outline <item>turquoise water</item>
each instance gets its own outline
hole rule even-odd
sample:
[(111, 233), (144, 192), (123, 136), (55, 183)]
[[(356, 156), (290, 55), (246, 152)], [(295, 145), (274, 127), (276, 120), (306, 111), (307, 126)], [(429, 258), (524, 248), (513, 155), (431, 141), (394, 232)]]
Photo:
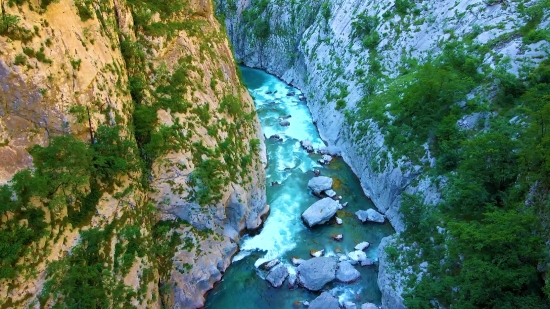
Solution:
[[(382, 238), (394, 232), (390, 224), (363, 224), (354, 216), (354, 212), (361, 209), (375, 208), (371, 201), (363, 194), (358, 179), (341, 158), (336, 159), (328, 166), (323, 166), (316, 162), (321, 155), (309, 154), (300, 147), (299, 140), (310, 139), (316, 148), (324, 145), (314, 125), (306, 103), (298, 100), (298, 96), (301, 92), (271, 75), (259, 70), (242, 67), (244, 81), (253, 97), (263, 130), (266, 137), (276, 134), (283, 138), (282, 142), (266, 139), (268, 155), (267, 184), (267, 200), (271, 207), (271, 212), (260, 233), (251, 237), (245, 236), (242, 240), (240, 253), (235, 256), (232, 264), (225, 274), (222, 280), (207, 296), (205, 308), (216, 309), (301, 308), (300, 301), (312, 301), (318, 294), (299, 287), (290, 291), (285, 284), (279, 289), (272, 288), (268, 282), (262, 279), (263, 274), (255, 268), (262, 263), (275, 258), (290, 266), (290, 260), (293, 256), (308, 259), (310, 250), (324, 250), (327, 256), (350, 252), (357, 243), (364, 241), (371, 242), (371, 247), (365, 251), (370, 259), (377, 260), (377, 247)], [(337, 194), (343, 196), (342, 202), (350, 202), (348, 206), (336, 214), (343, 220), (343, 225), (337, 225), (334, 219), (324, 225), (309, 229), (301, 222), (301, 213), (319, 199), (308, 192), (307, 183), (314, 176), (313, 169), (320, 169), (322, 175), (332, 177), (335, 181), (333, 187)], [(366, 302), (380, 303), (380, 293), (376, 284), (377, 272), (376, 267), (357, 267), (361, 274), (361, 279), (353, 284), (333, 283), (329, 284), (324, 288), (333, 290), (333, 294), (338, 296), (341, 301), (353, 301), (359, 305)], [(289, 115), (290, 126), (284, 127), (279, 125), (280, 117)], [(340, 233), (344, 235), (344, 239), (340, 242), (333, 241), (331, 235)], [(289, 91), (294, 91), (296, 96), (286, 96)], [(272, 186), (272, 181), (280, 184)]]

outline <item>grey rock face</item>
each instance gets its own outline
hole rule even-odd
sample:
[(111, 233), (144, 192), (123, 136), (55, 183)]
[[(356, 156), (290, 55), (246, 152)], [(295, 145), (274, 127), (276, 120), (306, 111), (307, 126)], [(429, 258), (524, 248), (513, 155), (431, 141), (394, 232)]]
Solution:
[(312, 190), (315, 195), (319, 195), (326, 190), (328, 190), (332, 188), (333, 180), (332, 178), (324, 176), (318, 176), (320, 177), (315, 177), (311, 179), (308, 183), (308, 187)]
[(336, 273), (336, 269), (337, 263), (333, 258), (327, 257), (320, 257), (316, 258), (313, 258), (304, 262), (300, 265), (297, 268), (299, 284), (305, 288), (312, 291), (317, 291), (323, 288), (325, 284), (330, 282), (335, 279)]
[(285, 280), (289, 275), (287, 267), (283, 265), (280, 265), (270, 271), (266, 278), (266, 279), (273, 287), (277, 288), (281, 286)]
[(375, 210), (371, 208), (367, 210), (362, 210), (358, 211), (355, 213), (358, 219), (362, 221), (363, 223), (367, 221), (372, 222), (383, 223), (385, 220), (384, 216)]
[(349, 262), (345, 261), (338, 263), (338, 268), (336, 272), (336, 278), (340, 281), (345, 283), (349, 283), (357, 280), (360, 276), (360, 275), (359, 271), (354, 268)]
[(311, 227), (318, 224), (322, 224), (328, 222), (336, 213), (338, 209), (339, 203), (330, 198), (325, 198), (320, 200), (313, 204), (302, 214), (302, 218), (305, 223), (308, 227)]
[(382, 294), (382, 308), (388, 308), (403, 309), (407, 308), (403, 304), (402, 294), (404, 289), (406, 278), (403, 277), (390, 270), (394, 267), (388, 259), (385, 250), (386, 247), (391, 245), (394, 240), (393, 235), (382, 239), (378, 249), (379, 267), (379, 273), (377, 282)]
[(323, 293), (311, 302), (309, 306), (310, 309), (340, 309), (340, 307), (337, 299), (332, 296), (329, 292), (323, 292)]

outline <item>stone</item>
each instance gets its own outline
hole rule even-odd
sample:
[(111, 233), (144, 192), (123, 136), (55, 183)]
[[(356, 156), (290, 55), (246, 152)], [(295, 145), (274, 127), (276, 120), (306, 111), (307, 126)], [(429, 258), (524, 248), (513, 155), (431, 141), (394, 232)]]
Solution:
[(310, 250), (310, 255), (313, 257), (320, 257), (324, 255), (324, 250)]
[(335, 234), (331, 236), (333, 239), (337, 241), (341, 241), (343, 238), (343, 234)]
[(342, 225), (343, 224), (343, 220), (340, 218), (338, 217), (334, 218), (336, 219), (336, 222), (338, 225)]
[(379, 309), (375, 304), (371, 303), (366, 303), (362, 305), (361, 308), (362, 309)]
[(359, 250), (363, 251), (369, 247), (370, 245), (370, 243), (365, 241), (363, 242), (362, 242), (358, 244), (354, 247), (355, 250)]
[(314, 169), (314, 175), (317, 176), (315, 177), (320, 176), (320, 170), (316, 169), (315, 171)]
[(283, 115), (285, 116), (280, 116), (279, 118), (284, 120), (288, 119), (292, 117), (292, 115)]
[(265, 94), (273, 94), (273, 92), (272, 91), (269, 91), (265, 92)]
[(277, 288), (281, 286), (289, 275), (287, 267), (283, 265), (280, 265), (270, 271), (266, 278), (266, 279), (273, 287)]
[(329, 292), (325, 291), (319, 296), (310, 303), (309, 308), (314, 309), (340, 309), (339, 303), (337, 299), (332, 296)]
[(338, 264), (338, 267), (336, 271), (336, 279), (344, 283), (348, 283), (356, 281), (360, 276), (360, 275), (359, 271), (354, 268), (348, 261), (343, 261)]
[(292, 257), (291, 259), (291, 263), (296, 266), (297, 266), (303, 263), (305, 260), (302, 259), (297, 257)]
[(305, 101), (306, 99), (306, 97), (302, 94), (300, 95), (299, 96), (299, 100), (301, 101)]
[(305, 224), (309, 227), (319, 224), (327, 223), (337, 212), (339, 203), (330, 198), (325, 198), (316, 202), (309, 207), (301, 216)]
[(333, 258), (329, 257), (317, 257), (306, 261), (297, 267), (298, 277), (299, 282), (300, 286), (312, 291), (317, 291), (321, 289), (328, 283), (335, 279), (337, 262)]
[(308, 301), (304, 301), (302, 304), (306, 307), (309, 307), (310, 303)]
[(349, 203), (350, 202), (346, 202), (342, 204), (343, 207), (347, 207)]
[(301, 147), (307, 151), (308, 153), (312, 153), (314, 150), (312, 143), (310, 140), (302, 140), (301, 142), (300, 140)]
[(290, 126), (290, 122), (288, 120), (284, 120), (280, 122), (279, 121), (279, 125), (284, 126), (282, 127)]
[(328, 197), (333, 198), (336, 196), (336, 192), (334, 190), (330, 189), (328, 190), (327, 190), (324, 192)]
[(280, 263), (281, 262), (277, 259), (273, 259), (273, 260), (262, 263), (259, 267), (260, 269), (264, 270), (269, 271)]
[(384, 216), (375, 210), (371, 208), (367, 210), (362, 210), (358, 211), (355, 213), (358, 219), (362, 221), (363, 223), (366, 222), (372, 222), (383, 223), (385, 220)]
[(330, 164), (331, 160), (332, 162), (332, 157), (329, 155), (323, 155), (321, 159), (320, 159), (317, 161), (321, 164), (327, 165)]
[(311, 189), (314, 194), (318, 196), (324, 191), (332, 188), (333, 180), (332, 178), (324, 176), (318, 176), (320, 177), (315, 177), (309, 180), (308, 184), (308, 188)]
[(291, 91), (287, 93), (286, 96), (294, 96), (295, 94), (295, 92), (293, 91)]
[(283, 141), (283, 139), (277, 134), (273, 134), (275, 135), (271, 135), (269, 138), (269, 139), (279, 141)]
[(297, 279), (297, 275), (295, 274), (289, 274), (288, 279), (288, 288), (290, 289), (294, 289), (296, 287)]
[(358, 250), (348, 253), (348, 257), (350, 261), (350, 263), (354, 265), (358, 263), (367, 259), (365, 252)]

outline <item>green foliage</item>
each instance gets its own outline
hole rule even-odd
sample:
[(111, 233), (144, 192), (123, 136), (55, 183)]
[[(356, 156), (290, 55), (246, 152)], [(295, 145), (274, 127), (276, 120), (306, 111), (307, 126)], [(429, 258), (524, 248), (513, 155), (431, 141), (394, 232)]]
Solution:
[(374, 49), (378, 44), (380, 40), (380, 37), (376, 29), (379, 23), (379, 19), (375, 16), (371, 16), (367, 15), (363, 11), (363, 13), (357, 15), (352, 23), (352, 37), (360, 39), (364, 48), (370, 49)]
[(78, 14), (80, 17), (82, 21), (86, 21), (90, 19), (93, 19), (94, 15), (94, 13), (92, 9), (91, 8), (92, 4), (93, 4), (91, 0), (75, 0), (75, 5), (77, 9)]
[(23, 54), (17, 54), (14, 61), (14, 65), (26, 65), (27, 61), (27, 57)]
[(413, 6), (412, 5), (410, 2), (410, 0), (395, 0), (395, 9), (398, 14), (402, 16), (406, 14), (408, 9)]
[(196, 201), (199, 205), (205, 206), (220, 200), (223, 195), (222, 195), (221, 191), (225, 182), (225, 178), (223, 165), (221, 161), (214, 159), (208, 159), (201, 162), (194, 170), (189, 178), (189, 183), (194, 189), (191, 199), (192, 201)]
[[(544, 243), (549, 238), (548, 215), (550, 176), (548, 167), (550, 142), (545, 125), (550, 116), (550, 62), (546, 60), (523, 81), (519, 81), (501, 72), (496, 72), (499, 78), (500, 93), (495, 97), (498, 104), (503, 94), (510, 97), (518, 107), (509, 109), (528, 126), (520, 125), (501, 116), (494, 118), (487, 129), (467, 138), (459, 135), (452, 125), (456, 118), (446, 118), (439, 127), (437, 138), (445, 140), (454, 151), (453, 164), (445, 166), (442, 170), (451, 171), (446, 175), (448, 180), (443, 191), (443, 202), (436, 206), (426, 206), (418, 197), (403, 195), (402, 213), (406, 228), (403, 238), (406, 242), (418, 244), (423, 253), (421, 259), (429, 262), (430, 267), (419, 283), (412, 283), (404, 301), (408, 308), (430, 308), (433, 300), (445, 307), (472, 309), (477, 308), (545, 308), (549, 306), (548, 296), (542, 295), (549, 289), (547, 268), (548, 256)], [(445, 227), (446, 231), (443, 236), (433, 229), (435, 225)], [(412, 265), (419, 262), (416, 258), (408, 258), (407, 264)], [(449, 152), (440, 146), (440, 153)], [(426, 212), (431, 207), (434, 211)]]
[(244, 112), (242, 106), (241, 100), (239, 97), (232, 95), (226, 95), (222, 100), (219, 107), (220, 111), (226, 112), (230, 115), (234, 117), (241, 116)]
[(323, 17), (325, 21), (327, 24), (331, 16), (331, 9), (330, 2), (328, 1), (324, 1), (321, 5), (321, 14)]
[(20, 16), (8, 14), (3, 11), (0, 15), (0, 35), (5, 36), (13, 40), (20, 40), (24, 42), (30, 41), (34, 35), (33, 32), (20, 26), (19, 25)]

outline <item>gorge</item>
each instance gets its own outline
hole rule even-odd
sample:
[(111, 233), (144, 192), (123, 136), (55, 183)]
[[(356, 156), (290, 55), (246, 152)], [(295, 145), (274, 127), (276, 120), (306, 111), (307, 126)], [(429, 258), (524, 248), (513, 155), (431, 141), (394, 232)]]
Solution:
[[(378, 261), (376, 268), (359, 268), (361, 280), (350, 285), (329, 283), (326, 288), (342, 301), (373, 302), (387, 308), (548, 308), (550, 291), (548, 250), (550, 202), (550, 140), (546, 121), (550, 118), (550, 0), (415, 0), (375, 1), (188, 0), (179, 2), (130, 0), (2, 0), (0, 20), (0, 281), (0, 308), (163, 308), (231, 308), (235, 296), (247, 296), (254, 307), (286, 308), (314, 300), (321, 292), (270, 288), (257, 266), (276, 257), (286, 264), (295, 256), (306, 259), (310, 250), (323, 250), (330, 256), (346, 253), (359, 241), (373, 242), (366, 255)], [(337, 180), (333, 189), (351, 203), (337, 214), (344, 225), (330, 221), (319, 227), (306, 228), (299, 215), (318, 198), (307, 192), (314, 168)], [(317, 148), (324, 145), (343, 156), (323, 167), (299, 145), (306, 138)], [(375, 207), (393, 226), (361, 224), (353, 212)], [(268, 75), (243, 67), (243, 77), (235, 63), (268, 71), (297, 90)], [(344, 230), (340, 244), (329, 236)], [(319, 298), (328, 302), (332, 296), (323, 292)]]

